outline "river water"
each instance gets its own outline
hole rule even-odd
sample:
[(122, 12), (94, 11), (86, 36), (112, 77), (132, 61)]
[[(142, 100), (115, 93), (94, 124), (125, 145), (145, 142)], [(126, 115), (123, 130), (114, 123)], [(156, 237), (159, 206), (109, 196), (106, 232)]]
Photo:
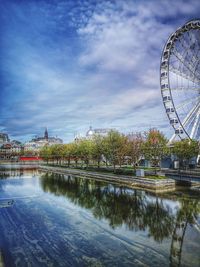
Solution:
[(35, 170), (16, 170), (10, 171), (0, 172), (0, 266), (17, 266), (21, 267), (26, 266), (64, 266), (113, 266), (154, 266), (186, 266), (191, 267), (200, 266), (200, 191), (196, 189), (182, 189), (175, 192), (158, 195), (107, 183), (64, 175), (42, 173)]

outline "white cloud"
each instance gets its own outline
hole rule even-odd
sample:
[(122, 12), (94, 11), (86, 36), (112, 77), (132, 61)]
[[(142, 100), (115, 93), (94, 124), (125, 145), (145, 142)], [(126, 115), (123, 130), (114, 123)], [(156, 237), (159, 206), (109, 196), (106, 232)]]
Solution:
[[(85, 66), (92, 65), (96, 65), (98, 69), (106, 71), (119, 71), (117, 72), (138, 71), (141, 69), (147, 69), (153, 65), (155, 65), (155, 58), (152, 57), (156, 51), (158, 56), (162, 45), (172, 30), (170, 26), (167, 27), (155, 19), (151, 11), (142, 4), (138, 6), (134, 3), (125, 2), (122, 6), (120, 2), (118, 9), (106, 9), (107, 5), (103, 8), (97, 10), (89, 20), (87, 25), (79, 28), (78, 32), (86, 43), (85, 53), (82, 54), (79, 62)], [(128, 15), (131, 11), (134, 15), (128, 16)]]
[[(89, 1), (81, 1), (76, 6), (73, 1), (61, 1), (52, 7), (50, 3), (46, 4), (44, 2), (37, 13), (38, 8), (35, 4), (32, 15), (34, 22), (32, 26), (40, 45), (37, 48), (37, 42), (30, 37), (27, 45), (27, 39), (14, 37), (12, 30), (8, 38), (12, 46), (9, 65), (11, 72), (20, 77), (19, 90), (22, 95), (21, 99), (17, 99), (18, 91), (15, 95), (15, 100), (4, 109), (5, 114), (14, 116), (4, 121), (7, 130), (13, 131), (17, 135), (21, 135), (36, 132), (47, 125), (53, 131), (65, 132), (61, 135), (67, 140), (73, 137), (73, 132), (82, 131), (91, 123), (96, 127), (116, 127), (120, 130), (127, 129), (142, 129), (151, 125), (164, 128), (168, 123), (161, 100), (159, 84), (159, 70), (160, 58), (163, 46), (168, 37), (176, 28), (195, 15), (199, 9), (199, 1), (194, 0), (190, 3), (183, 0), (173, 1), (143, 1), (117, 0), (115, 1), (95, 1), (94, 5)], [(74, 33), (68, 35), (69, 26), (76, 27), (78, 36)], [(51, 35), (51, 30), (58, 31), (58, 39), (55, 33)], [(56, 43), (61, 34), (62, 44)], [(37, 24), (39, 14), (43, 19)], [(40, 37), (37, 37), (38, 28)], [(74, 54), (70, 54), (72, 50)]]

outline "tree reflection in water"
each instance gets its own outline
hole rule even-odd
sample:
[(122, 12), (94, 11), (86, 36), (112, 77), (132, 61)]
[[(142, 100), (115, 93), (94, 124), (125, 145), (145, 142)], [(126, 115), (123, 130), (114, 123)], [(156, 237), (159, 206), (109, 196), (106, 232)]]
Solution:
[(91, 210), (96, 219), (104, 219), (108, 220), (109, 224), (113, 229), (124, 224), (131, 230), (148, 230), (150, 236), (151, 236), (157, 241), (161, 242), (163, 239), (168, 237), (173, 231), (174, 219), (175, 219), (168, 206), (164, 206), (162, 199), (158, 198), (151, 200), (143, 191), (126, 188), (108, 184), (102, 182), (69, 176), (65, 176), (56, 174), (44, 174), (41, 179), (41, 184), (44, 191), (53, 193), (57, 196), (65, 196), (75, 204), (87, 209)]
[[(170, 262), (172, 266), (180, 266), (182, 249), (185, 232), (188, 225), (195, 225), (200, 212), (200, 203), (198, 199), (191, 199), (186, 196), (180, 199), (180, 198), (176, 196), (176, 200), (178, 199), (180, 207), (176, 213), (173, 212), (168, 205), (164, 205), (162, 197), (148, 194), (140, 190), (131, 189), (93, 180), (57, 174), (52, 174), (46, 173), (41, 178), (41, 185), (44, 191), (52, 193), (58, 196), (66, 196), (70, 201), (79, 206), (91, 210), (95, 218), (100, 219), (106, 219), (113, 229), (119, 226), (125, 225), (130, 230), (136, 231), (140, 230), (148, 232), (149, 237), (153, 237), (156, 242), (161, 242), (166, 238), (171, 238)], [(164, 199), (171, 199), (171, 195), (166, 193)]]
[(198, 199), (192, 200), (185, 197), (184, 197), (180, 199), (181, 208), (178, 211), (176, 216), (176, 220), (172, 236), (170, 254), (170, 265), (171, 267), (176, 266), (181, 266), (181, 261), (183, 244), (186, 231), (188, 225), (196, 226), (198, 231), (200, 232), (200, 229), (197, 221), (200, 213), (200, 203)]

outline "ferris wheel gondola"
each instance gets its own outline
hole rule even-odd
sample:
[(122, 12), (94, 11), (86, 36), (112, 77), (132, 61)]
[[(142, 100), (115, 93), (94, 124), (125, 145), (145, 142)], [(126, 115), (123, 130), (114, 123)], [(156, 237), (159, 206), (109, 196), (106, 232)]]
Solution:
[(160, 84), (163, 103), (170, 123), (174, 130), (174, 134), (170, 141), (172, 141), (178, 136), (181, 138), (187, 138), (199, 140), (200, 138), (200, 20), (196, 19), (188, 22), (184, 25), (176, 30), (173, 34), (171, 34), (165, 45), (161, 58), (160, 73)]

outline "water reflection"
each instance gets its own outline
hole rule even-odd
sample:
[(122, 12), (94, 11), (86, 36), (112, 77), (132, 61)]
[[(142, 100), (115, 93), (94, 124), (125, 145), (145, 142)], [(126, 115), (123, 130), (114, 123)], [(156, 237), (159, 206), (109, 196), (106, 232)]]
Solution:
[(35, 176), (39, 173), (38, 172), (35, 168), (31, 168), (27, 169), (23, 167), (19, 168), (20, 167), (16, 168), (13, 168), (15, 167), (9, 168), (10, 167), (5, 168), (1, 166), (0, 167), (0, 179), (3, 179), (11, 177), (13, 178), (16, 177), (16, 178), (23, 177), (25, 172), (27, 176), (28, 174), (30, 177)]
[[(75, 204), (88, 209), (91, 209), (94, 216), (99, 219), (105, 219), (109, 221), (109, 225), (113, 228), (124, 225), (125, 224), (128, 229), (136, 231), (139, 230), (148, 231), (149, 237), (153, 237), (155, 241), (162, 243), (163, 239), (171, 237), (170, 262), (170, 266), (180, 266), (185, 233), (188, 225), (199, 227), (197, 222), (200, 211), (200, 204), (199, 199), (191, 199), (185, 196), (179, 199), (179, 203), (180, 207), (176, 213), (173, 212), (169, 205), (164, 205), (163, 198), (156, 196), (153, 198), (143, 191), (133, 190), (126, 188), (95, 181), (68, 176), (47, 173), (42, 176), (41, 183), (42, 187), (45, 192), (50, 192), (58, 196), (65, 196)], [(174, 197), (169, 194), (166, 194), (164, 199)]]
[[(198, 199), (190, 200), (192, 199), (182, 198), (180, 201), (181, 206), (176, 215), (176, 220), (173, 231), (171, 244), (170, 255), (170, 266), (180, 266), (181, 264), (182, 248), (183, 250), (184, 239), (188, 225), (195, 227), (196, 227), (196, 229), (200, 234), (200, 224), (198, 223), (198, 219), (200, 212), (200, 203)], [(200, 267), (200, 263), (199, 261), (199, 265)]]
[(97, 181), (74, 177), (46, 173), (38, 177), (25, 173), (17, 179), (6, 179), (0, 181), (0, 197), (2, 201), (14, 199), (14, 205), (7, 207), (4, 201), (0, 210), (0, 251), (6, 266), (30, 266), (136, 266), (200, 266), (200, 257), (198, 253), (200, 248), (200, 238), (199, 219), (200, 209), (199, 192), (191, 194), (184, 192), (166, 193), (158, 196), (139, 190), (130, 189)]
[(109, 221), (109, 225), (113, 228), (124, 225), (125, 224), (129, 230), (144, 230), (142, 231), (148, 230), (149, 236), (154, 238), (155, 241), (162, 242), (164, 238), (167, 238), (173, 234), (173, 240), (179, 239), (184, 237), (184, 232), (182, 237), (178, 238), (177, 228), (183, 227), (187, 227), (188, 224), (192, 225), (197, 223), (198, 216), (200, 212), (200, 204), (199, 199), (181, 198), (179, 200), (180, 207), (176, 213), (173, 212), (169, 205), (164, 204), (163, 199), (171, 199), (170, 194), (165, 194), (164, 198), (156, 196), (153, 197), (143, 191), (133, 190), (126, 188), (86, 179), (48, 173), (42, 176), (41, 183), (42, 187), (45, 192), (50, 192), (58, 196), (65, 196), (75, 204), (91, 210), (94, 216), (99, 219), (105, 219)]

